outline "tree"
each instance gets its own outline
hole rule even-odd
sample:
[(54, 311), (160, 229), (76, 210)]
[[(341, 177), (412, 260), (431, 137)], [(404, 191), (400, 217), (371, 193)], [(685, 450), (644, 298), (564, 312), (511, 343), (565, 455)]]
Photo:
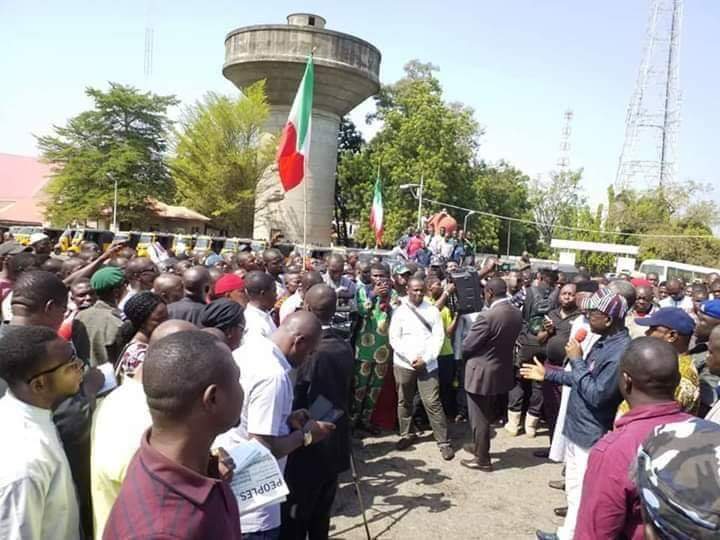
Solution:
[(567, 225), (574, 215), (574, 210), (583, 205), (585, 200), (581, 197), (579, 184), (582, 177), (582, 170), (566, 171), (553, 172), (548, 180), (535, 179), (533, 183), (531, 201), (538, 230), (544, 243), (549, 246), (558, 225)]
[(359, 241), (374, 244), (367, 217), (371, 203), (372, 187), (379, 167), (384, 182), (385, 238), (392, 243), (407, 227), (416, 224), (417, 202), (405, 191), (399, 190), (399, 185), (405, 183), (418, 183), (424, 177), (426, 198), (465, 206), (474, 199), (473, 176), (474, 157), (481, 131), (470, 109), (461, 105), (444, 103), (440, 85), (434, 74), (436, 67), (414, 61), (405, 65), (406, 76), (393, 85), (383, 86), (376, 100), (376, 112), (368, 118), (370, 122), (382, 122), (382, 127), (373, 139), (359, 153), (343, 156), (338, 167), (338, 182), (345, 199), (349, 214), (360, 222)]
[(265, 134), (263, 127), (269, 113), (263, 80), (245, 89), (243, 95), (232, 97), (209, 93), (200, 101), (185, 110), (176, 134), (175, 155), (170, 164), (177, 188), (177, 199), (180, 204), (187, 205), (212, 218), (214, 226), (228, 234), (235, 233), (245, 235), (251, 235), (255, 205), (255, 188), (267, 167), (272, 163), (276, 147), (274, 138)]
[(70, 119), (64, 127), (53, 126), (54, 135), (37, 137), (42, 159), (54, 166), (52, 176), (46, 188), (47, 196), (46, 215), (53, 224), (60, 226), (91, 220), (108, 220), (112, 206), (115, 180), (118, 188), (118, 213), (122, 220), (142, 225), (149, 219), (148, 198), (173, 198), (173, 185), (164, 158), (167, 147), (167, 133), (171, 125), (167, 115), (168, 108), (179, 104), (175, 96), (161, 96), (116, 83), (111, 83), (108, 92), (88, 87), (85, 92), (94, 102), (94, 108)]
[[(337, 167), (338, 171), (342, 161), (347, 157), (357, 154), (362, 148), (365, 143), (361, 133), (357, 129), (354, 123), (347, 116), (342, 118), (338, 135), (338, 144)], [(347, 224), (350, 219), (350, 212), (348, 206), (347, 195), (348, 187), (346, 182), (342, 182), (338, 179), (335, 184), (334, 205), (334, 214), (339, 245), (349, 245), (348, 230)]]

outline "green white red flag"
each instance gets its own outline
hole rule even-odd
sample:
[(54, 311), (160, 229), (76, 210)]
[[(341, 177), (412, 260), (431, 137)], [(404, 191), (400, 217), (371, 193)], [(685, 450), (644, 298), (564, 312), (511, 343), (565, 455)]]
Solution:
[(382, 192), (382, 183), (380, 175), (378, 170), (378, 175), (376, 179), (374, 190), (373, 200), (370, 213), (370, 225), (375, 234), (376, 244), (381, 244), (383, 234), (384, 216)]
[(314, 80), (314, 68), (312, 56), (309, 55), (303, 77), (296, 95), (286, 124), (283, 130), (277, 155), (277, 161), (279, 173), (284, 191), (288, 191), (300, 185), (304, 179), (309, 168), (309, 157)]

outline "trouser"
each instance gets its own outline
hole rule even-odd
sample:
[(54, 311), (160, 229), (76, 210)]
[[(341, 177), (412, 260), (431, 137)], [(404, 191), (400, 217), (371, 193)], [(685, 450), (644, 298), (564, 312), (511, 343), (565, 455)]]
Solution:
[(456, 398), (456, 404), (457, 412), (465, 418), (467, 419), (469, 414), (468, 411), (468, 404), (467, 395), (464, 386), (465, 360), (459, 359), (461, 360), (456, 360), (458, 386), (455, 390)]
[(479, 462), (483, 464), (490, 464), (491, 461), (489, 453), (491, 424), (495, 420), (496, 406), (496, 402), (499, 396), (491, 395), (481, 395), (467, 392), (467, 403), (474, 448), (474, 454)]
[(517, 349), (514, 372), (515, 376), (515, 385), (510, 391), (508, 395), (508, 410), (514, 412), (526, 412), (537, 417), (541, 417), (543, 404), (542, 384), (535, 381), (529, 381), (520, 377), (519, 368), (522, 364), (527, 363), (532, 364), (535, 356), (542, 362), (545, 357), (545, 346), (539, 344), (534, 336), (528, 338), (532, 343), (522, 345)]
[(279, 540), (281, 528), (278, 527), (273, 529), (262, 531), (251, 532), (247, 533), (243, 532), (242, 535), (243, 540)]
[[(548, 425), (550, 434), (550, 440), (554, 438), (561, 402), (562, 386), (544, 380), (541, 384), (543, 395), (543, 415)], [(545, 366), (546, 371), (557, 370), (562, 370), (562, 366), (556, 366), (546, 361)]]
[(398, 398), (398, 415), (399, 429), (401, 437), (406, 437), (415, 429), (412, 422), (413, 408), (413, 400), (416, 394), (419, 393), (430, 423), (436, 442), (440, 445), (449, 444), (447, 429), (447, 420), (443, 411), (439, 393), (438, 370), (426, 373), (394, 366), (393, 371), (396, 383)]
[(382, 389), (389, 363), (388, 361), (378, 362), (373, 359), (369, 360), (357, 358), (355, 363), (354, 386), (352, 409), (352, 419), (353, 423), (358, 423), (369, 426), (371, 417)]
[(566, 449), (566, 459), (565, 486), (568, 508), (566, 517), (562, 526), (558, 529), (557, 533), (560, 540), (572, 540), (574, 536), (577, 517), (579, 509), (583, 485), (583, 481), (589, 458), (590, 449), (581, 447), (570, 441), (568, 441)]
[(329, 536), (330, 517), (331, 509), (337, 489), (338, 479), (336, 474), (335, 476), (315, 485), (293, 486), (286, 502), (282, 503), (282, 520), (280, 540), (327, 540)]
[(456, 390), (454, 385), (456, 372), (456, 362), (453, 355), (447, 355), (438, 357), (438, 373), (440, 397), (445, 415), (449, 418), (453, 418), (457, 415)]

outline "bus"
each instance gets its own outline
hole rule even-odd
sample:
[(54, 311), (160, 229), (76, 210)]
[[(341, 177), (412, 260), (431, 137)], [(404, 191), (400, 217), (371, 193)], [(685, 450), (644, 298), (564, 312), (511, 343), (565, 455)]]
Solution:
[(665, 260), (647, 259), (640, 264), (639, 271), (647, 275), (649, 273), (656, 273), (659, 277), (660, 282), (675, 278), (680, 278), (686, 283), (692, 283), (696, 281), (703, 281), (708, 274), (715, 273), (720, 273), (720, 269), (699, 266)]

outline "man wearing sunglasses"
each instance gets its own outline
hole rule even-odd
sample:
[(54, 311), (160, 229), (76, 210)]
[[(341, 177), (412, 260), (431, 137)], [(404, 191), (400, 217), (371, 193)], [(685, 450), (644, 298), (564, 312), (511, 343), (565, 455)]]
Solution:
[(60, 538), (73, 539), (80, 538), (80, 527), (78, 503), (74, 484), (67, 458), (53, 421), (53, 409), (66, 398), (78, 392), (82, 379), (82, 363), (76, 356), (70, 343), (57, 336), (55, 331), (43, 326), (12, 326), (5, 329), (0, 340), (0, 375), (8, 384), (9, 390), (0, 401), (0, 416), (3, 422), (3, 435), (5, 442), (0, 463), (0, 537), (35, 538), (41, 539)]

